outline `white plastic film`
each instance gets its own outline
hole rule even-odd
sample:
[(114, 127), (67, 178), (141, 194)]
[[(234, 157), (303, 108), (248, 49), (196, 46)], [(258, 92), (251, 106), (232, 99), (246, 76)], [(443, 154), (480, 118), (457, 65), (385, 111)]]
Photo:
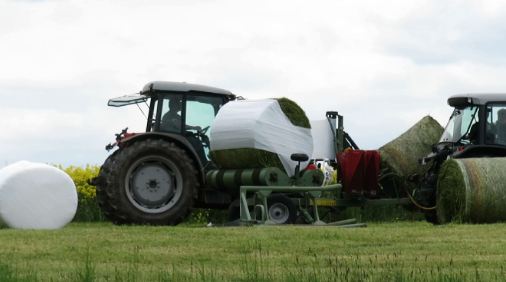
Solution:
[(55, 229), (63, 227), (72, 220), (76, 212), (78, 203), (76, 187), (71, 178), (64, 172), (54, 167), (44, 164), (21, 161), (0, 169), (0, 222), (12, 228), (29, 229)]
[[(224, 105), (218, 113), (211, 127), (210, 138), (211, 150), (219, 150), (249, 148), (265, 150), (274, 153), (278, 155), (286, 173), (290, 176), (294, 175), (294, 170), (297, 163), (289, 158), (294, 153), (303, 153), (311, 157), (313, 150), (313, 140), (311, 134), (311, 129), (299, 127), (292, 124), (288, 118), (283, 112), (276, 99), (266, 99), (264, 100), (243, 100), (230, 102)], [(303, 162), (300, 167), (305, 167), (308, 162)]]
[(310, 121), (314, 147), (313, 152), (312, 159), (325, 159), (334, 160), (336, 156), (335, 155), (335, 149), (334, 140), (335, 128), (333, 129), (331, 125), (327, 119), (323, 120)]

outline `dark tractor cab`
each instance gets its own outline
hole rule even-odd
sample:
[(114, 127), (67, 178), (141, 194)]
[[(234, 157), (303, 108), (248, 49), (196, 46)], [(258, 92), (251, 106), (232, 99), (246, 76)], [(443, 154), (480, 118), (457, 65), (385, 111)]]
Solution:
[(183, 137), (191, 147), (190, 151), (197, 156), (203, 167), (213, 166), (209, 161), (209, 151), (210, 147), (209, 138), (209, 128), (220, 108), (226, 103), (232, 100), (235, 100), (236, 96), (227, 90), (206, 86), (194, 84), (173, 82), (157, 81), (146, 84), (140, 93), (136, 95), (125, 96), (109, 100), (108, 105), (116, 107), (134, 104), (143, 103), (148, 104), (149, 108), (147, 119), (146, 133), (155, 133), (162, 134), (166, 137), (173, 137), (179, 140)]
[(413, 192), (416, 201), (416, 205), (424, 211), (429, 222), (437, 222), (435, 214), (437, 179), (442, 164), (449, 158), (470, 158), (493, 157), (506, 157), (506, 94), (465, 94), (463, 95), (454, 95), (448, 99), (448, 104), (454, 109), (438, 143), (433, 145), (432, 153), (421, 160), (422, 164), (428, 166), (425, 174)]
[(455, 108), (439, 141), (435, 146), (432, 156), (442, 153), (453, 158), (483, 157), (506, 156), (506, 94), (476, 94), (472, 95), (459, 95), (453, 96), (448, 99), (448, 104)]

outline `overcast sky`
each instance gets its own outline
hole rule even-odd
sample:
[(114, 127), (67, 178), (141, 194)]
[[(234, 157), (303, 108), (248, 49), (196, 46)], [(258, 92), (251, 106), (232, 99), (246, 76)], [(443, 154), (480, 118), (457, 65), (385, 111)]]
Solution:
[(114, 133), (127, 126), (134, 131), (143, 131), (146, 121), (137, 108), (107, 108), (106, 103), (109, 98), (137, 92), (148, 82), (154, 80), (185, 81), (223, 88), (250, 99), (286, 96), (296, 101), (307, 113), (310, 119), (322, 119), (326, 110), (336, 110), (345, 116), (345, 127), (361, 148), (374, 149), (396, 137), (428, 113), (444, 124), (452, 110), (445, 102), (449, 95), (470, 92), (506, 92), (506, 1), (336, 1), (197, 1), (191, 0), (165, 1), (86, 1), (0, 0), (0, 166), (20, 160), (27, 160), (68, 165), (101, 164), (108, 154), (103, 147), (114, 139)]

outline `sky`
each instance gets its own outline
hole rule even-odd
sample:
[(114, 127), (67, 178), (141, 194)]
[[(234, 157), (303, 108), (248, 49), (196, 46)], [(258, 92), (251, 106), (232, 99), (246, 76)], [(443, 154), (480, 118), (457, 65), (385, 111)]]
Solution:
[(108, 155), (104, 148), (122, 128), (129, 127), (130, 131), (141, 132), (145, 127), (145, 118), (136, 107), (107, 108), (108, 98), (139, 92), (146, 83), (156, 80), (181, 81), (223, 88), (249, 99), (287, 97), (297, 102), (306, 112), (310, 119), (323, 119), (326, 111), (335, 110), (344, 116), (345, 128), (361, 148), (375, 149), (395, 138), (424, 116), (431, 115), (444, 125), (452, 111), (445, 101), (453, 94), (483, 92), (506, 92), (506, 1), (407, 1), (403, 0), (385, 1), (285, 1), (163, 0), (140, 1), (128, 0), (79, 1), (69, 0), (0, 0), (0, 166), (22, 160), (67, 165), (100, 165)]

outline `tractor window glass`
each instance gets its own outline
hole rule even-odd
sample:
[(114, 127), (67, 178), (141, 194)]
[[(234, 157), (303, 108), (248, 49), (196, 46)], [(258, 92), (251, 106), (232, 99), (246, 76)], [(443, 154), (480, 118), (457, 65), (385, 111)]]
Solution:
[(447, 125), (440, 141), (441, 142), (455, 142), (470, 143), (476, 142), (477, 138), (478, 130), (478, 107), (472, 106), (462, 109), (455, 109)]
[(181, 133), (182, 123), (182, 95), (167, 95), (160, 100), (162, 105), (158, 106), (160, 113), (156, 118), (160, 118), (160, 130), (163, 131), (177, 133)]
[(486, 143), (491, 144), (506, 145), (506, 104), (492, 104), (487, 107), (487, 114), (488, 112), (486, 127)]
[(459, 127), (460, 131), (459, 138), (463, 143), (467, 143), (466, 140), (473, 144), (478, 142), (479, 134), (479, 120), (478, 107), (472, 106), (463, 110), (461, 125)]
[[(223, 103), (223, 99), (220, 97), (200, 96), (194, 95), (196, 96), (187, 96), (186, 109), (186, 131), (192, 133), (192, 136), (199, 140), (199, 147), (201, 143), (204, 150), (205, 157), (209, 159), (208, 155), (209, 151), (209, 138), (210, 128), (216, 114)], [(200, 148), (196, 148), (198, 152)]]

